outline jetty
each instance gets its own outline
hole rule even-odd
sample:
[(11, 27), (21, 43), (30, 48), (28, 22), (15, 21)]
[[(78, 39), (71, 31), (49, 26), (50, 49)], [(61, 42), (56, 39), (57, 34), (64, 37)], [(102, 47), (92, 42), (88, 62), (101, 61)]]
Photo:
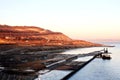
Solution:
[[(94, 56), (91, 59), (83, 63), (83, 64), (78, 67), (69, 74), (67, 75), (63, 78), (61, 80), (68, 80), (69, 78), (72, 77), (75, 73), (78, 72), (79, 70), (86, 66), (86, 65), (89, 64), (92, 60), (94, 60), (95, 58), (99, 57), (99, 58), (102, 58), (102, 59), (107, 59), (107, 60), (111, 59), (111, 56), (109, 54), (112, 54), (108, 52), (108, 49), (107, 48), (99, 51), (94, 51), (95, 52), (89, 53), (89, 55), (93, 55), (94, 54)], [(95, 54), (94, 53), (95, 53)]]
[[(46, 66), (46, 68), (45, 72), (41, 70), (39, 73), (39, 75), (42, 77), (40, 78), (41, 77), (37, 78), (40, 79), (45, 80), (51, 78), (49, 79), (63, 80), (67, 80), (71, 77), (77, 72), (88, 64), (93, 60), (96, 58), (99, 58), (97, 57), (101, 58), (102, 61), (102, 57), (98, 57), (100, 56), (104, 54), (105, 54), (105, 53), (104, 49), (101, 50), (95, 51), (87, 53), (82, 53), (66, 58), (65, 58), (59, 61), (53, 63)], [(63, 72), (65, 71), (68, 73), (63, 75), (62, 74), (62, 70)], [(60, 76), (55, 78), (54, 77), (52, 78), (51, 76)], [(85, 59), (85, 60), (82, 59), (86, 58)], [(46, 75), (48, 76), (45, 76)]]

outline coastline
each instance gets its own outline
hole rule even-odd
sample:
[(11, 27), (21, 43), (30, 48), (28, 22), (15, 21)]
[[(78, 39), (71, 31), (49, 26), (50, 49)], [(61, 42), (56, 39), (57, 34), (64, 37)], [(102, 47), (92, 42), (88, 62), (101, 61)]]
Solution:
[[(91, 56), (96, 54), (97, 53), (93, 54), (95, 53), (89, 54), (91, 53), (83, 54), (78, 54), (80, 55), (72, 54), (58, 54), (65, 51), (74, 49), (79, 48), (88, 48), (88, 47), (72, 46), (26, 46), (22, 47), (20, 46), (16, 47), (18, 46), (13, 46), (13, 47), (7, 50), (5, 50), (1, 51), (0, 58), (1, 56), (0, 61), (0, 63), (2, 67), (5, 67), (5, 69), (9, 69), (11, 70), (18, 69), (18, 72), (15, 73), (18, 73), (25, 70), (30, 69), (35, 70), (37, 72), (40, 70), (48, 69), (52, 70), (57, 69), (66, 69), (64, 70), (71, 69), (75, 69), (74, 66), (72, 66), (73, 63), (72, 63), (68, 66), (62, 66), (64, 67), (60, 66), (66, 64), (70, 62), (74, 59), (75, 59), (79, 56), (80, 57)], [(57, 62), (61, 62), (58, 66), (58, 64), (56, 64), (50, 67), (47, 67), (47, 66), (55, 63), (59, 63)], [(84, 64), (80, 62), (81, 63), (74, 63), (77, 67), (78, 64)], [(60, 61), (65, 60), (68, 62), (66, 63), (67, 62), (62, 62)], [(92, 47), (94, 47), (93, 45)], [(19, 56), (19, 60), (18, 58)], [(12, 58), (12, 62), (11, 60)], [(69, 68), (70, 67), (72, 68)]]
[[(2, 65), (3, 64), (7, 64), (7, 67), (6, 65), (5, 69), (9, 68), (10, 70), (13, 69), (18, 69), (18, 71), (14, 73), (18, 73), (22, 71), (23, 71), (23, 72), (27, 70), (28, 69), (35, 70), (35, 74), (42, 70), (46, 70), (46, 69), (51, 71), (52, 70), (73, 70), (78, 69), (74, 67), (78, 67), (85, 63), (86, 62), (78, 62), (78, 63), (76, 62), (72, 63), (73, 60), (79, 58), (77, 57), (82, 57), (93, 56), (97, 53), (95, 52), (96, 53), (92, 52), (92, 53), (81, 54), (75, 55), (77, 54), (58, 54), (60, 53), (68, 50), (72, 50), (73, 48), (73, 50), (77, 48), (89, 48), (87, 47), (70, 46), (56, 46), (58, 47), (54, 46), (31, 46), (33, 47), (29, 46), (29, 47), (24, 46), (23, 48), (23, 46), (21, 47), (11, 48), (13, 49), (3, 51), (1, 55), (2, 59), (4, 58)], [(12, 57), (13, 61), (11, 62), (10, 60), (11, 58)], [(15, 66), (13, 63), (14, 61), (18, 63), (15, 63)], [(27, 73), (25, 72), (26, 74), (30, 74), (32, 73)], [(7, 63), (3, 63), (5, 62), (7, 61)], [(42, 73), (43, 75), (46, 73)], [(19, 57), (20, 61), (18, 59)], [(13, 65), (11, 66), (12, 63)], [(9, 56), (10, 56), (11, 56), (10, 58)], [(39, 64), (41, 65), (38, 65)]]

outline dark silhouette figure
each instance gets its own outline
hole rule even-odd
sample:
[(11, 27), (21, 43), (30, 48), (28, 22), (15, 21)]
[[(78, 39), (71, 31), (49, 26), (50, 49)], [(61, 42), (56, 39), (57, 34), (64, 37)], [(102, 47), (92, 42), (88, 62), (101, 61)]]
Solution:
[(104, 53), (108, 53), (108, 48), (104, 48)]

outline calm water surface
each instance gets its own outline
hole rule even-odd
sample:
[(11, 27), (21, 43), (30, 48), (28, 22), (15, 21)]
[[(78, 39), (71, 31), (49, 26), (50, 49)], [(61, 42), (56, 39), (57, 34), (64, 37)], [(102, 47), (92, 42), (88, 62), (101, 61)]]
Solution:
[(112, 55), (112, 59), (110, 60), (108, 60), (96, 59), (91, 62), (82, 69), (79, 71), (68, 80), (120, 80), (120, 43), (118, 42), (116, 43), (105, 43), (107, 44), (111, 44), (116, 46), (117, 47), (109, 48), (110, 53), (111, 52), (112, 52), (111, 57)]

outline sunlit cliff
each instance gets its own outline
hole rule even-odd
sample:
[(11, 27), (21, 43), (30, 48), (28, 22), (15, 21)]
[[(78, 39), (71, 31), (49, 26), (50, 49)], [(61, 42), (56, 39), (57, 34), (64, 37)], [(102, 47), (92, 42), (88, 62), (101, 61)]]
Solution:
[(34, 46), (38, 45), (43, 46), (59, 46), (57, 45), (62, 46), (70, 46), (74, 45), (83, 47), (88, 46), (101, 46), (100, 44), (96, 44), (89, 42), (81, 40), (74, 40), (68, 37), (62, 33), (58, 32), (54, 32), (49, 30), (38, 27), (32, 26), (12, 26), (4, 25), (0, 25), (0, 44), (13, 44), (21, 46)]

